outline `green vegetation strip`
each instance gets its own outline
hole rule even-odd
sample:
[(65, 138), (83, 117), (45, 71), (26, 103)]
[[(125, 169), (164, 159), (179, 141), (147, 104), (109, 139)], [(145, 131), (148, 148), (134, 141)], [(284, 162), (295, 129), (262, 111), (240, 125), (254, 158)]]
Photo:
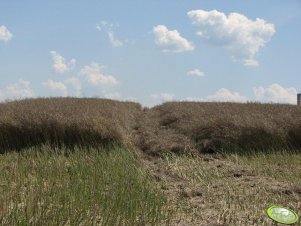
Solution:
[(61, 149), (56, 153), (47, 146), (43, 146), (38, 149), (28, 149), (20, 153), (8, 153), (0, 156), (0, 225), (147, 225), (156, 225), (168, 218), (169, 214), (166, 208), (166, 199), (155, 186), (153, 180), (140, 165), (134, 153), (119, 146), (115, 146), (107, 150), (88, 149), (90, 150), (77, 149), (71, 153), (65, 149)]
[[(268, 153), (252, 151), (244, 155), (239, 156), (237, 159), (237, 163), (246, 164), (252, 168), (260, 175), (271, 177), (275, 179), (289, 184), (293, 184), (301, 188), (301, 156), (300, 151), (295, 151), (295, 152), (283, 150), (275, 150)], [(233, 154), (231, 159), (235, 161), (233, 157)]]

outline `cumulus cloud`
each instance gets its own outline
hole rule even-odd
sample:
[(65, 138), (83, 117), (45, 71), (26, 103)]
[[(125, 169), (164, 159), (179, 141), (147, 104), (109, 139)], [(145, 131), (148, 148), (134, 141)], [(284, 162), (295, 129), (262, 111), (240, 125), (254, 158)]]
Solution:
[(134, 102), (138, 102), (137, 98), (129, 96), (130, 97), (124, 97), (118, 92), (109, 92), (103, 91), (102, 94), (103, 97), (109, 99), (121, 101), (127, 101)]
[(120, 93), (118, 92), (115, 92), (111, 93), (104, 93), (104, 98), (110, 99), (121, 100), (122, 98)]
[(233, 92), (225, 88), (221, 88), (212, 95), (207, 96), (206, 98), (188, 97), (185, 99), (188, 101), (201, 101), (218, 102), (246, 102), (247, 100), (247, 98), (241, 95), (237, 92)]
[(174, 99), (174, 95), (173, 94), (165, 93), (161, 93), (159, 94), (152, 94), (151, 97), (153, 100), (170, 101), (172, 101)]
[(120, 40), (115, 37), (115, 35), (114, 31), (115, 27), (118, 27), (118, 25), (115, 25), (106, 21), (102, 21), (96, 25), (96, 29), (100, 31), (104, 31), (108, 36), (110, 42), (113, 47), (120, 47), (124, 45), (123, 41)]
[(205, 76), (205, 73), (201, 71), (198, 69), (193, 69), (195, 70), (191, 70), (187, 72), (187, 75), (198, 76), (196, 77), (201, 77)]
[(58, 73), (64, 73), (72, 70), (75, 66), (76, 60), (74, 59), (72, 59), (68, 62), (66, 62), (65, 58), (59, 54), (55, 51), (50, 51), (51, 54), (53, 58), (54, 63), (53, 66), (54, 70)]
[[(259, 87), (255, 87), (254, 86), (253, 91), (255, 98), (256, 101), (263, 102), (286, 103), (292, 104), (296, 104), (297, 92), (296, 88), (292, 87), (285, 88), (280, 85), (275, 83), (265, 88), (260, 86)], [(237, 92), (233, 92), (227, 89), (223, 88), (221, 88), (216, 92), (212, 95), (210, 95), (205, 98), (187, 97), (186, 100), (189, 101), (210, 101), (229, 102), (227, 101), (234, 102), (247, 102), (248, 100), (247, 98), (241, 95)]]
[(276, 83), (273, 84), (266, 88), (259, 86), (261, 87), (254, 87), (253, 90), (256, 100), (263, 101), (268, 101), (280, 103), (285, 103), (296, 104), (296, 100), (297, 92), (296, 88), (293, 87), (285, 88), (280, 85)]
[(229, 102), (246, 102), (247, 100), (247, 98), (243, 96), (242, 96), (237, 92), (232, 92), (229, 90), (225, 88), (220, 88), (215, 94), (211, 95), (206, 98), (208, 101), (212, 101)]
[(86, 81), (93, 85), (115, 85), (119, 83), (119, 81), (111, 75), (104, 75), (101, 71), (102, 67), (98, 64), (97, 63), (93, 63), (89, 65), (87, 65), (80, 70), (80, 74), (85, 76)]
[(265, 90), (265, 88), (261, 87), (255, 87), (253, 88), (253, 92), (254, 94), (256, 99), (259, 100), (264, 98)]
[(112, 30), (116, 25), (113, 24), (106, 21), (102, 20), (100, 23), (96, 24), (96, 29), (100, 31), (105, 30)]
[(56, 82), (52, 80), (47, 80), (47, 81), (42, 83), (42, 85), (43, 85), (53, 91), (58, 92), (63, 96), (67, 96), (68, 92), (67, 93), (67, 88), (65, 84), (61, 82)]
[(32, 97), (34, 96), (34, 92), (33, 91), (30, 87), (30, 82), (22, 79), (19, 79), (17, 83), (8, 85), (6, 88), (2, 89), (0, 89), (0, 100), (11, 99), (23, 98)]
[(114, 37), (114, 32), (112, 31), (108, 31), (108, 34), (107, 32), (109, 39), (109, 40), (113, 47), (119, 47), (123, 46), (123, 42), (119, 40)]
[(268, 23), (264, 20), (259, 18), (252, 20), (241, 14), (237, 13), (230, 13), (228, 16), (223, 13), (216, 10), (209, 11), (199, 10), (192, 10), (187, 13), (188, 17), (192, 20), (192, 24), (196, 25), (198, 29), (197, 35), (207, 42), (213, 45), (225, 47), (232, 55), (234, 61), (241, 61), (246, 65), (251, 66), (255, 66), (259, 65), (255, 58), (256, 53), (271, 39), (275, 32), (275, 28), (274, 24)]
[(155, 42), (157, 46), (165, 52), (176, 52), (191, 51), (195, 48), (193, 44), (186, 39), (182, 37), (178, 31), (176, 30), (168, 30), (168, 28), (164, 25), (158, 25), (154, 27), (153, 28), (153, 32), (155, 36)]
[(0, 41), (2, 41), (7, 42), (11, 40), (13, 36), (11, 32), (4, 26), (2, 26), (4, 25), (0, 26)]
[(200, 102), (205, 101), (205, 99), (204, 98), (190, 97), (186, 97), (185, 100), (187, 101)]
[(75, 95), (78, 96), (82, 95), (81, 94), (81, 90), (82, 88), (81, 83), (79, 79), (80, 78), (75, 77), (71, 77), (67, 79), (66, 78), (65, 83), (70, 85), (74, 87), (75, 91)]
[(128, 97), (124, 99), (125, 101), (138, 102), (138, 99), (134, 97), (130, 96), (131, 97)]

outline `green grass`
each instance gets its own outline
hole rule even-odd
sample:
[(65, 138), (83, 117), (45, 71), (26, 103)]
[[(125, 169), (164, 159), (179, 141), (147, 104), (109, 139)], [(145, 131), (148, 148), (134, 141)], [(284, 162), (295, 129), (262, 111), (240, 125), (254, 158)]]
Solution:
[[(187, 225), (198, 225), (193, 222), (206, 222), (223, 224), (231, 226), (244, 225), (271, 225), (271, 221), (267, 216), (265, 212), (270, 205), (282, 205), (290, 207), (300, 214), (301, 202), (301, 196), (294, 191), (293, 187), (301, 187), (301, 154), (283, 151), (263, 153), (249, 151), (243, 155), (235, 154), (226, 155), (226, 158), (215, 159), (210, 156), (203, 156), (191, 154), (179, 155), (169, 152), (163, 156), (168, 172), (176, 178), (181, 178), (185, 186), (198, 187), (204, 192), (202, 198), (185, 198), (179, 193), (174, 193), (175, 202), (173, 206), (159, 189), (160, 183), (156, 182), (142, 164), (137, 153), (121, 146), (114, 145), (106, 149), (91, 149), (76, 148), (72, 152), (67, 149), (53, 149), (46, 145), (18, 152), (12, 152), (0, 155), (0, 225), (140, 225), (177, 225), (176, 219), (183, 219)], [(238, 173), (242, 169), (246, 170), (238, 177), (233, 176), (233, 172)], [(281, 192), (285, 188), (287, 192)]]
[(101, 150), (91, 149), (87, 150), (77, 149), (71, 153), (67, 149), (53, 150), (48, 146), (37, 148), (28, 149), (20, 153), (9, 153), (0, 155), (0, 225), (147, 225), (156, 225), (163, 221), (168, 219), (170, 213), (166, 207), (166, 199), (157, 188), (153, 180), (141, 166), (134, 153), (119, 146), (113, 147), (109, 150)]
[[(255, 170), (259, 174), (264, 176), (271, 177), (279, 181), (286, 182), (286, 183), (301, 187), (301, 154), (297, 152), (288, 152), (284, 150), (282, 151), (275, 151), (268, 154), (262, 152), (256, 153), (256, 152), (246, 155), (239, 156), (238, 161), (249, 166)], [(232, 155), (232, 160), (236, 159)]]

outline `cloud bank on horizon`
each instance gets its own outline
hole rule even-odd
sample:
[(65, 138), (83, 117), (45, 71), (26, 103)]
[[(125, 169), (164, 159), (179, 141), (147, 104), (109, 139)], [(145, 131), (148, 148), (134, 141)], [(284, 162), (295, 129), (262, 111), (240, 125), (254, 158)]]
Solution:
[[(276, 25), (261, 18), (252, 19), (241, 13), (233, 12), (228, 14), (217, 10), (210, 10), (197, 9), (187, 11), (181, 18), (188, 21), (187, 25), (168, 24), (167, 22), (155, 23), (147, 29), (152, 29), (151, 33), (154, 50), (148, 50), (156, 53), (162, 59), (176, 59), (182, 64), (188, 64), (182, 71), (182, 80), (193, 83), (211, 80), (216, 72), (203, 62), (205, 57), (199, 59), (199, 63), (192, 57), (197, 57), (202, 50), (210, 51), (212, 47), (220, 49), (226, 53), (232, 60), (232, 65), (242, 65), (243, 70), (254, 70), (260, 67), (260, 62), (257, 58), (258, 53), (272, 41), (276, 31)], [(123, 100), (140, 101), (137, 96), (122, 94), (118, 89), (123, 86), (127, 85), (120, 72), (110, 73), (105, 72), (106, 67), (96, 61), (81, 61), (79, 54), (74, 57), (64, 57), (61, 53), (68, 50), (59, 48), (53, 48), (44, 53), (51, 56), (52, 64), (48, 66), (53, 70), (54, 74), (38, 84), (49, 91), (49, 96), (72, 96), (81, 97), (87, 88), (100, 91), (95, 96), (101, 95), (105, 98)], [(238, 87), (235, 91), (222, 86), (204, 97), (194, 97), (189, 94), (183, 97), (174, 91), (168, 91), (163, 88), (148, 92), (148, 103), (156, 104), (167, 101), (205, 101), (240, 102), (257, 101), (296, 104), (297, 88), (286, 85), (282, 85), (278, 82), (270, 81), (270, 85), (251, 85), (248, 90), (253, 94), (251, 98), (241, 94)], [(37, 92), (32, 88), (34, 81), (29, 81), (20, 78), (17, 82), (0, 87), (0, 100), (24, 98), (39, 96)], [(127, 41), (115, 37), (120, 25), (101, 20), (93, 25), (98, 34), (104, 34), (108, 44), (107, 48), (111, 48), (109, 54), (127, 48)], [(7, 26), (0, 24), (0, 45), (5, 45), (7, 49), (14, 44), (15, 38)], [(152, 59), (147, 59), (149, 64), (158, 65), (160, 60)], [(145, 53), (141, 51), (141, 60)], [(23, 39), (19, 34), (17, 39)], [(131, 85), (134, 90), (135, 84)], [(145, 33), (145, 37), (150, 37)], [(171, 68), (179, 63), (175, 63)]]
[(2, 89), (0, 89), (0, 100), (10, 99), (29, 98), (34, 97), (34, 92), (30, 86), (30, 82), (22, 79), (19, 79), (17, 83), (11, 84), (10, 84), (6, 87)]

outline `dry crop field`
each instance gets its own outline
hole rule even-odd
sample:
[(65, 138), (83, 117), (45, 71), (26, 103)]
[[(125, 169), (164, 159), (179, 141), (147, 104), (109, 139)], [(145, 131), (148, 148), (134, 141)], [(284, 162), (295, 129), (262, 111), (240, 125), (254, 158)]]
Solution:
[(289, 206), (301, 215), (301, 107), (292, 105), (249, 103), (244, 104), (227, 103), (171, 102), (145, 109), (138, 103), (92, 98), (39, 98), (0, 103), (0, 225), (7, 225), (209, 225), (273, 225), (264, 212), (268, 207), (275, 204)]

